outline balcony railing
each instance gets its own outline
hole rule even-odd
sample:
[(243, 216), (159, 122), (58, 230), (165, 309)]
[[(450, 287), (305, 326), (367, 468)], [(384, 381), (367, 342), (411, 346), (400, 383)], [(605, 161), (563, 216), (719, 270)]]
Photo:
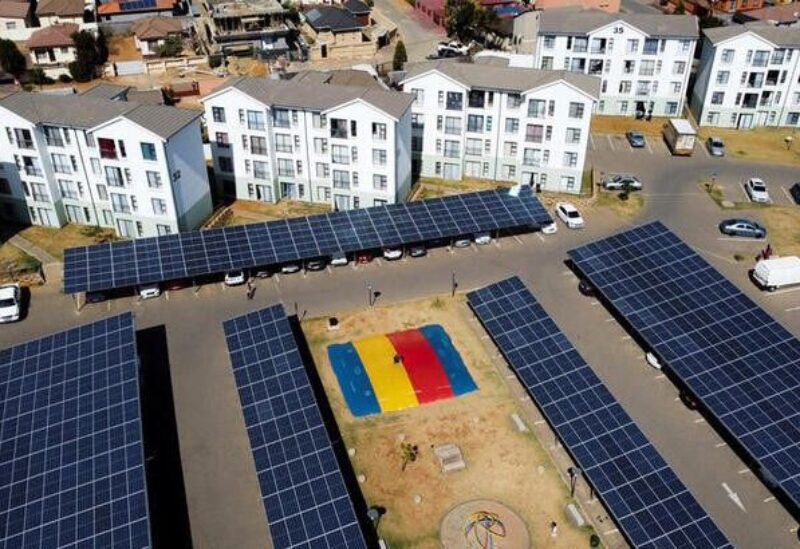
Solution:
[(24, 170), (27, 175), (32, 176), (43, 177), (43, 172), (41, 168), (34, 166), (25, 166)]
[(46, 142), (48, 146), (63, 147), (64, 147), (64, 142), (62, 138), (58, 137), (46, 136)]
[(34, 144), (32, 140), (25, 140), (17, 139), (17, 144), (18, 148), (25, 149), (34, 149)]

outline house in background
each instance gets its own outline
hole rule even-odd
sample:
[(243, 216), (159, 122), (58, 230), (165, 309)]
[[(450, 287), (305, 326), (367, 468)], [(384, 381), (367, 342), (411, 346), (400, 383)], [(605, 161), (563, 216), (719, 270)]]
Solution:
[(30, 52), (29, 56), (34, 66), (43, 69), (46, 75), (52, 78), (57, 78), (63, 74), (69, 75), (68, 64), (76, 60), (76, 50), (71, 35), (79, 31), (79, 25), (72, 23), (61, 23), (39, 29), (32, 33), (26, 44)]
[(739, 23), (762, 22), (777, 26), (796, 27), (800, 27), (800, 4), (796, 3), (787, 3), (785, 4), (773, 5), (750, 11), (743, 12), (739, 12), (733, 17), (733, 21)]
[(87, 10), (84, 0), (42, 0), (37, 4), (36, 14), (41, 27), (47, 27), (55, 24), (64, 23), (73, 23), (78, 25), (82, 25), (86, 19), (93, 20), (93, 10)]
[(129, 22), (152, 16), (171, 17), (180, 9), (175, 0), (111, 0), (104, 3), (99, 4), (97, 11), (99, 21), (116, 23), (123, 22)]
[(165, 43), (168, 37), (182, 37), (184, 32), (183, 23), (181, 19), (177, 18), (157, 16), (152, 16), (136, 20), (131, 27), (134, 34), (136, 47), (144, 56), (153, 55), (157, 55), (157, 48)]
[(310, 38), (309, 43), (309, 59), (313, 61), (321, 59), (346, 59), (372, 56), (378, 49), (377, 43), (368, 33), (369, 27), (364, 25), (356, 16), (344, 7), (319, 5), (311, 8), (303, 13), (305, 23), (304, 30)]
[(203, 0), (200, 6), (200, 16), (195, 19), (195, 29), (207, 54), (241, 55), (248, 56), (258, 53), (270, 57), (286, 53), (291, 46), (288, 42), (296, 27), (289, 19), (289, 10), (276, 0)]
[(682, 2), (686, 13), (696, 15), (699, 17), (728, 14), (732, 15), (737, 12), (761, 9), (764, 5), (764, 0), (668, 0), (667, 10), (671, 12)]
[(343, 7), (355, 17), (358, 22), (364, 26), (367, 26), (371, 24), (370, 15), (371, 10), (368, 5), (360, 0), (345, 0), (342, 4)]
[(27, 0), (23, 1), (15, 0), (0, 0), (0, 38), (15, 41), (24, 41), (30, 38), (31, 33), (36, 30), (33, 26), (33, 14), (31, 5)]

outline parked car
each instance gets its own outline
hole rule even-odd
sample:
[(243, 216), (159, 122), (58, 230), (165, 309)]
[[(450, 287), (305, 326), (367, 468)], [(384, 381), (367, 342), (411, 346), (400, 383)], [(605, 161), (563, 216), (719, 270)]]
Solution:
[(420, 245), (412, 245), (408, 251), (408, 255), (414, 258), (423, 257), (427, 255), (427, 251), (424, 245), (418, 244)]
[(161, 295), (161, 290), (158, 284), (156, 283), (152, 284), (144, 285), (139, 287), (139, 296), (143, 299), (147, 299), (156, 298)]
[(255, 271), (255, 277), (263, 279), (271, 277), (273, 273), (273, 271), (266, 267), (262, 267)]
[(800, 205), (800, 182), (793, 184), (790, 190), (790, 194), (796, 204)]
[(456, 40), (451, 41), (442, 41), (437, 44), (437, 49), (436, 53), (441, 56), (443, 56), (447, 53), (453, 54), (456, 56), (464, 56), (468, 54), (470, 49), (470, 45), (465, 45)]
[(761, 288), (769, 291), (773, 291), (783, 287), (796, 285), (800, 284), (800, 259), (796, 256), (785, 256), (771, 259), (764, 259), (757, 262), (752, 274), (753, 279)]
[(224, 279), (224, 284), (227, 286), (237, 286), (246, 283), (246, 276), (243, 270), (237, 270), (235, 271), (231, 271), (226, 273)]
[(652, 367), (657, 370), (661, 370), (662, 368), (661, 364), (657, 357), (651, 352), (647, 352), (645, 356), (646, 362)]
[(102, 292), (96, 291), (94, 292), (87, 292), (85, 296), (86, 303), (93, 304), (103, 302), (107, 300), (107, 295)]
[(320, 258), (316, 258), (318, 259), (313, 259), (306, 262), (305, 266), (306, 270), (311, 271), (318, 271), (322, 270), (326, 267), (327, 263), (324, 259)]
[(425, 59), (432, 60), (451, 58), (460, 57), (463, 55), (455, 51), (446, 49), (436, 53), (427, 55)]
[(474, 240), (477, 245), (487, 245), (491, 243), (492, 239), (491, 234), (487, 232), (483, 232), (485, 233), (480, 233), (476, 234)]
[(588, 297), (591, 297), (595, 295), (595, 289), (589, 281), (585, 279), (581, 279), (579, 282), (578, 289), (581, 294)]
[(571, 229), (579, 229), (584, 227), (584, 221), (581, 215), (575, 206), (567, 202), (560, 202), (556, 204), (556, 213), (558, 216), (567, 227)]
[(401, 248), (384, 248), (382, 254), (385, 259), (390, 261), (397, 260), (401, 259), (403, 256), (403, 252)]
[(455, 248), (464, 248), (469, 247), (471, 243), (471, 239), (467, 237), (460, 237), (456, 239), (453, 242), (452, 246)]
[(557, 231), (557, 226), (555, 222), (553, 222), (543, 226), (541, 230), (543, 234), (555, 234)]
[(356, 263), (359, 264), (366, 264), (371, 262), (373, 258), (372, 254), (369, 252), (359, 252), (356, 256)]
[(342, 252), (333, 253), (330, 263), (333, 266), (346, 266), (349, 262), (346, 254)]
[(21, 303), (21, 290), (20, 285), (16, 283), (0, 285), (0, 323), (6, 323), (15, 322), (20, 319)]
[(770, 198), (765, 183), (762, 179), (754, 177), (746, 181), (745, 188), (750, 199), (750, 200), (756, 203), (770, 203)]
[(627, 183), (629, 186), (630, 190), (641, 190), (643, 187), (641, 180), (636, 176), (628, 174), (607, 174), (602, 178), (601, 183), (602, 187), (607, 190), (623, 190)]
[(707, 139), (706, 144), (707, 149), (710, 155), (716, 157), (721, 157), (725, 156), (725, 147), (724, 143), (720, 138), (711, 136)]
[(283, 265), (282, 265), (280, 273), (285, 274), (291, 274), (299, 272), (301, 269), (301, 265), (297, 263), (288, 263)]
[(646, 145), (646, 141), (644, 135), (640, 132), (636, 130), (628, 130), (625, 135), (629, 143), (632, 148), (644, 148)]
[(745, 219), (729, 219), (722, 221), (719, 225), (719, 229), (723, 234), (737, 236), (742, 236), (756, 238), (766, 238), (767, 230), (757, 222)]

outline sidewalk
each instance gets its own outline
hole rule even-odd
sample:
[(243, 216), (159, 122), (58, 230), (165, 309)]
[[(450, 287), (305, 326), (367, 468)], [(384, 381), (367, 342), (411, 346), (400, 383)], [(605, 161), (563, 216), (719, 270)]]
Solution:
[(60, 263), (59, 260), (54, 257), (44, 250), (33, 244), (21, 236), (15, 235), (10, 238), (9, 242), (29, 255), (40, 261), (43, 265), (47, 265), (55, 263)]

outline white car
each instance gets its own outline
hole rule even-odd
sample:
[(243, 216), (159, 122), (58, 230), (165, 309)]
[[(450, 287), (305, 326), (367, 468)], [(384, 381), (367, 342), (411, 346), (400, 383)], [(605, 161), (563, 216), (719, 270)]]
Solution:
[(401, 248), (383, 248), (383, 257), (387, 260), (397, 260), (402, 258), (403, 252)]
[(542, 227), (541, 230), (543, 234), (555, 234), (557, 231), (557, 225), (554, 221)]
[(770, 198), (765, 183), (761, 178), (749, 178), (745, 186), (746, 190), (750, 200), (756, 203), (770, 203)]
[(468, 238), (458, 238), (453, 242), (452, 246), (455, 248), (466, 248), (470, 246), (471, 242), (472, 241)]
[(474, 240), (477, 245), (487, 245), (491, 243), (492, 239), (490, 233), (486, 232), (476, 234)]
[(21, 292), (19, 284), (14, 283), (0, 286), (0, 323), (6, 323), (19, 321), (20, 316), (20, 312)]
[(246, 283), (246, 277), (244, 271), (240, 270), (232, 271), (225, 273), (224, 284), (228, 286), (237, 286)]
[(346, 254), (339, 252), (334, 254), (333, 254), (329, 265), (336, 266), (346, 266), (349, 262)]
[(584, 221), (581, 215), (575, 206), (570, 203), (564, 202), (560, 202), (556, 204), (556, 213), (558, 216), (567, 227), (571, 229), (579, 229), (584, 227)]
[(159, 285), (156, 283), (145, 285), (139, 287), (139, 294), (142, 299), (156, 298), (160, 296), (161, 292)]
[(290, 274), (298, 272), (301, 270), (301, 265), (294, 263), (290, 263), (282, 266), (280, 272), (283, 274)]
[(656, 356), (652, 352), (647, 352), (645, 356), (646, 360), (649, 365), (655, 369), (660, 370), (662, 369), (660, 362)]

